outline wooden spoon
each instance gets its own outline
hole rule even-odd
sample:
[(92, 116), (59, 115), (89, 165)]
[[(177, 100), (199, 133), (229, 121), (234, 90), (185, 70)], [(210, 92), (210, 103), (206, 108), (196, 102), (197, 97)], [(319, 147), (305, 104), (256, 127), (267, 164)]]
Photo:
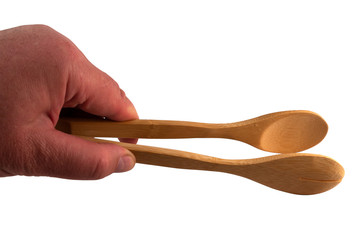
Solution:
[(225, 124), (220, 124), (202, 123), (179, 121), (151, 120), (136, 120), (120, 122), (116, 122), (99, 118), (73, 118), (69, 117), (61, 118), (56, 126), (59, 130), (76, 135), (96, 137), (140, 138), (227, 138), (242, 141), (262, 150), (279, 153), (291, 153), (305, 150), (319, 143), (326, 135), (328, 128), (327, 124), (318, 114), (308, 111), (285, 111), (269, 114), (245, 121)]
[(342, 166), (334, 160), (328, 157), (320, 155), (300, 153), (288, 154), (283, 154), (260, 158), (243, 160), (233, 160), (223, 159), (182, 151), (146, 146), (90, 138), (86, 138), (90, 140), (101, 143), (114, 143), (122, 146), (130, 150), (135, 155), (138, 164), (139, 163), (176, 168), (215, 171), (229, 173), (241, 176), (275, 189), (290, 193), (306, 195), (325, 192), (340, 183), (344, 175), (344, 170)]

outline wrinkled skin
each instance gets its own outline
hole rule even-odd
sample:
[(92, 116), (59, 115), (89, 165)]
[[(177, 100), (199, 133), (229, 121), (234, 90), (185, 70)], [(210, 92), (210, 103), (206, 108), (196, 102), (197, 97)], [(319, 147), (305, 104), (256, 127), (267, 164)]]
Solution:
[(77, 108), (89, 113), (105, 117), (117, 121), (134, 119), (138, 118), (136, 110), (115, 81), (109, 76), (92, 65), (74, 44), (67, 38), (49, 27), (40, 25), (18, 27), (0, 31), (0, 173), (1, 177), (17, 175), (38, 176), (49, 176), (72, 179), (100, 179), (114, 172), (123, 172), (131, 169), (135, 163), (135, 158), (128, 150), (113, 144), (101, 144), (88, 141), (56, 130), (55, 126), (62, 108)]

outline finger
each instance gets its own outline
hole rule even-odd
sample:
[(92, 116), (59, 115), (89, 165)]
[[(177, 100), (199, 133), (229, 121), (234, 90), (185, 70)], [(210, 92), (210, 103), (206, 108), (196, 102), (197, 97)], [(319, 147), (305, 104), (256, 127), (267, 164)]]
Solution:
[(138, 141), (138, 139), (136, 138), (118, 138), (120, 142), (129, 143), (136, 144)]
[(134, 119), (138, 119), (138, 115), (131, 101), (127, 97), (123, 90), (121, 90), (116, 82), (109, 76), (105, 73), (101, 71), (89, 62), (85, 60), (85, 62), (74, 67), (71, 71), (69, 79), (68, 88), (70, 96), (67, 96), (67, 100), (64, 107), (71, 105), (76, 105), (82, 110), (98, 116), (103, 116), (116, 121), (121, 121)]
[(54, 130), (50, 130), (45, 134), (44, 134), (36, 145), (38, 156), (35, 164), (28, 168), (29, 170), (26, 175), (50, 176), (71, 179), (101, 179), (115, 172), (123, 172), (132, 169), (135, 163), (135, 158), (133, 154), (126, 149), (114, 144), (95, 143), (76, 136), (70, 135)]

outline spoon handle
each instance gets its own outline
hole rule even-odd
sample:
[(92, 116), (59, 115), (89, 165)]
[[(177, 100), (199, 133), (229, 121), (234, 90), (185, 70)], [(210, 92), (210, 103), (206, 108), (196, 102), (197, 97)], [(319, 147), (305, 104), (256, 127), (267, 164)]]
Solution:
[(84, 136), (95, 137), (111, 137), (134, 138), (157, 138), (161, 139), (178, 138), (200, 138), (223, 137), (220, 134), (219, 127), (225, 124), (215, 124), (179, 121), (155, 120), (135, 120), (119, 122), (101, 119), (81, 118), (60, 118), (56, 127), (57, 129), (67, 133)]
[[(221, 171), (222, 165), (224, 165), (227, 160), (209, 156), (188, 152), (182, 151), (163, 148), (134, 144), (97, 139), (89, 137), (83, 137), (85, 139), (100, 143), (111, 143), (116, 144), (128, 149), (130, 151), (135, 155), (137, 163), (147, 164), (151, 165), (167, 167), (175, 168), (188, 169), (200, 170), (217, 171)], [(236, 159), (234, 163), (236, 163)]]

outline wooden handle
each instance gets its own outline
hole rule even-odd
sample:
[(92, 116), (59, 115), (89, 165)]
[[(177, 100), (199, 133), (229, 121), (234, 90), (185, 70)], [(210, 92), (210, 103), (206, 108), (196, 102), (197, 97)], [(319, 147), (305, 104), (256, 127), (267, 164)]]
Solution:
[(272, 188), (283, 191), (296, 194), (314, 194), (323, 192), (328, 190), (340, 183), (344, 175), (344, 171), (341, 165), (332, 159), (324, 156), (312, 154), (299, 153), (289, 154), (282, 154), (261, 158), (242, 160), (233, 160), (223, 159), (182, 151), (161, 148), (109, 141), (91, 138), (86, 138), (99, 143), (114, 143), (129, 149), (136, 157), (137, 163), (176, 168), (215, 171), (223, 172), (233, 174), (247, 178)]
[[(163, 148), (126, 143), (121, 142), (117, 142), (93, 138), (83, 137), (84, 138), (95, 142), (102, 143), (111, 143), (119, 145), (131, 151), (135, 156), (137, 160), (137, 163), (147, 164), (166, 167), (186, 169), (202, 170), (215, 171), (222, 171), (227, 160), (204, 155), (198, 154), (182, 151)], [(233, 165), (238, 161), (229, 160), (229, 164)], [(238, 162), (237, 165), (243, 165), (243, 163)]]
[(176, 138), (200, 138), (223, 137), (218, 130), (221, 124), (213, 124), (192, 122), (180, 121), (152, 120), (135, 120), (118, 122), (100, 119), (74, 118), (60, 118), (56, 127), (57, 129), (67, 133), (78, 135), (93, 137), (111, 137), (134, 138), (157, 138), (161, 139)]

